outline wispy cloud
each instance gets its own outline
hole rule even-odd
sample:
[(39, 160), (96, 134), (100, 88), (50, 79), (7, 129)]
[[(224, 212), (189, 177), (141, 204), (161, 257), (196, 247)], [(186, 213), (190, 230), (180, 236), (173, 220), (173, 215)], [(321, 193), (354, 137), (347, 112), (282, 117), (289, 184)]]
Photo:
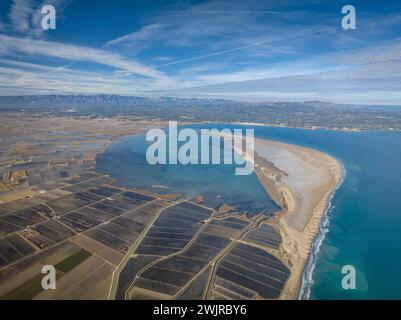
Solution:
[(361, 50), (355, 50), (322, 56), (317, 60), (312, 59), (307, 62), (303, 61), (286, 65), (281, 63), (272, 68), (243, 70), (238, 72), (225, 72), (191, 77), (196, 79), (193, 83), (203, 83), (204, 86), (197, 86), (172, 92), (164, 93), (166, 94), (183, 96), (230, 97), (239, 99), (264, 100), (304, 100), (307, 96), (312, 99), (328, 100), (343, 103), (349, 102), (356, 103), (374, 103), (401, 104), (401, 39), (397, 39), (390, 42)]
[(165, 76), (161, 73), (150, 67), (134, 61), (116, 53), (112, 53), (104, 50), (81, 46), (48, 41), (38, 40), (0, 35), (0, 53), (3, 55), (10, 55), (14, 53), (22, 53), (26, 54), (57, 58), (70, 61), (84, 61), (112, 67), (140, 75), (153, 78), (164, 78)]
[(332, 27), (330, 28), (326, 28), (315, 30), (310, 30), (304, 33), (299, 33), (294, 36), (288, 38), (274, 39), (276, 40), (269, 39), (262, 41), (257, 42), (242, 46), (228, 49), (215, 52), (207, 54), (179, 60), (174, 61), (159, 65), (158, 66), (159, 68), (193, 61), (214, 57), (231, 53), (239, 51), (243, 51), (257, 47), (265, 47), (266, 45), (270, 45), (275, 46), (273, 45), (285, 43), (292, 40), (303, 38), (314, 35), (319, 34), (325, 34), (323, 35), (333, 34), (337, 29)]
[(56, 67), (52, 67), (8, 59), (0, 58), (0, 92), (4, 94), (28, 94), (33, 92), (38, 93), (81, 93), (96, 94), (103, 93), (128, 94), (144, 91), (150, 87), (155, 87), (161, 89), (166, 87), (165, 80), (144, 78), (139, 81), (136, 77), (119, 76), (115, 74), (85, 71), (70, 69), (65, 65)]
[(56, 8), (58, 19), (61, 15), (65, 8), (73, 2), (73, 0), (12, 0), (12, 1), (8, 15), (10, 22), (8, 26), (10, 30), (16, 32), (27, 35), (38, 37), (42, 35), (44, 31), (41, 26), (41, 22), (43, 15), (41, 12), (42, 7), (48, 4), (52, 5)]
[(30, 21), (34, 11), (35, 4), (35, 0), (13, 0), (10, 9), (9, 14), (9, 18), (13, 28), (20, 32), (28, 32), (31, 27), (31, 23)]
[(127, 47), (131, 49), (137, 49), (137, 51), (141, 50), (148, 46), (149, 44), (148, 40), (153, 38), (157, 38), (162, 31), (165, 25), (158, 23), (148, 25), (140, 29), (139, 31), (128, 34), (109, 41), (104, 45), (107, 47), (116, 46), (120, 46)]
[[(139, 12), (135, 30), (124, 30), (124, 22), (118, 22), (115, 31), (111, 24), (109, 32), (99, 33), (99, 26), (104, 27), (104, 17), (96, 16), (96, 10), (92, 12), (91, 28), (85, 36), (77, 35), (80, 45), (73, 42), (75, 33), (68, 33), (68, 24), (60, 24), (64, 29), (45, 34), (40, 27), (41, 17), (40, 8), (45, 2), (56, 5), (58, 17), (73, 0), (12, 0), (3, 28), (0, 23), (0, 85), (0, 92), (43, 91), (87, 92), (132, 93), (158, 91), (162, 94), (197, 96), (244, 97), (248, 99), (322, 99), (326, 97), (338, 101), (345, 99), (357, 99), (358, 95), (377, 101), (381, 95), (389, 101), (400, 97), (394, 92), (401, 91), (401, 43), (399, 31), (401, 26), (401, 12), (380, 15), (372, 10), (362, 14), (358, 7), (357, 30), (345, 31), (340, 28), (341, 7), (327, 10), (325, 6), (333, 7), (332, 0), (293, 0), (250, 1), (232, 0), (227, 7), (227, 1), (180, 2), (170, 5), (162, 6), (156, 10)], [(114, 38), (106, 39), (107, 34), (119, 35)], [(110, 4), (110, 16), (115, 8)]]
[[(255, 2), (231, 1), (228, 9), (226, 1), (211, 1), (189, 6), (174, 7), (167, 8), (156, 15), (148, 18), (148, 24), (138, 30), (111, 40), (107, 42), (107, 46), (123, 46), (144, 49), (151, 48), (164, 49), (172, 54), (173, 58), (176, 54), (181, 57), (168, 65), (194, 61), (222, 55), (234, 54), (247, 49), (254, 49), (253, 54), (258, 47), (260, 52), (264, 51), (264, 45), (272, 43), (276, 46), (289, 46), (293, 42), (286, 42), (286, 39), (311, 37), (316, 33), (323, 33), (328, 27), (339, 26), (335, 19), (332, 24), (330, 21), (321, 22), (322, 14), (300, 11), (289, 11), (267, 10), (276, 6), (284, 4), (289, 1), (274, 1), (264, 2), (262, 7)], [(185, 58), (180, 54), (181, 48), (188, 52)], [(305, 21), (312, 21), (306, 24)]]

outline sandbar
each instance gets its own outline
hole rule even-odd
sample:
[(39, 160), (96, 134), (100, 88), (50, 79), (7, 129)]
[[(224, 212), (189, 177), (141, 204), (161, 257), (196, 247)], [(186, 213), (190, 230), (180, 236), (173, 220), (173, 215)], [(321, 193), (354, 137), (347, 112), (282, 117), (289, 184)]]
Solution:
[(313, 149), (285, 143), (260, 139), (255, 139), (255, 172), (266, 191), (275, 203), (283, 209), (270, 221), (280, 231), (283, 241), (278, 253), (279, 257), (291, 269), (291, 274), (280, 296), (281, 299), (297, 299), (299, 292), (303, 273), (308, 261), (313, 242), (319, 231), (319, 226), (327, 210), (331, 196), (341, 181), (342, 173), (342, 166), (338, 160), (327, 154)]

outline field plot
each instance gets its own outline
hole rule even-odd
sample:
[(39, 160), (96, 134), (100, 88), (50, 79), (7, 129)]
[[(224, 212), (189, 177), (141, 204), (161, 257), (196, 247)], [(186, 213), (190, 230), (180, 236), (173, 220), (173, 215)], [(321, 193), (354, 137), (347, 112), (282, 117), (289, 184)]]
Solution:
[(75, 243), (79, 245), (83, 248), (97, 255), (102, 258), (109, 263), (115, 266), (119, 264), (123, 257), (123, 255), (119, 252), (93, 239), (88, 237), (83, 234), (80, 234), (70, 239)]
[(60, 219), (64, 224), (69, 226), (71, 228), (76, 232), (80, 233), (101, 223), (101, 220), (87, 214), (87, 212), (83, 213), (83, 212), (74, 211), (67, 214), (60, 218)]
[[(41, 250), (27, 256), (15, 262), (11, 265), (1, 268), (0, 269), (0, 283), (2, 284), (0, 287), (0, 296), (7, 291), (3, 290), (9, 287), (14, 288), (14, 286), (28, 280), (40, 272), (41, 266), (47, 264), (55, 265), (62, 260), (81, 249), (80, 247), (68, 241), (67, 240), (45, 250)], [(29, 276), (25, 276), (26, 273)], [(6, 284), (10, 284), (10, 287)]]
[(279, 245), (280, 245), (282, 240), (280, 234), (271, 226), (267, 224), (262, 224), (259, 228), (255, 230), (248, 233), (244, 240), (251, 243), (258, 245), (270, 247), (274, 249), (278, 249)]
[[(33, 299), (68, 299), (75, 296), (76, 299), (80, 299), (82, 295), (87, 295), (91, 289), (90, 286), (95, 287), (101, 282), (110, 276), (113, 268), (102, 259), (93, 255), (85, 250), (82, 249), (55, 265), (56, 270), (60, 272), (56, 290), (51, 290), (43, 291)], [(96, 291), (92, 291), (93, 297), (98, 295), (101, 293)]]
[(93, 200), (88, 200), (80, 198), (80, 196), (76, 194), (72, 194), (65, 196), (48, 202), (48, 204), (54, 211), (57, 215), (61, 215), (69, 211), (71, 211), (87, 205), (94, 202)]
[(111, 197), (119, 202), (121, 202), (120, 201), (132, 204), (136, 206), (139, 206), (145, 204), (145, 203), (150, 201), (155, 200), (155, 198), (150, 196), (138, 193), (136, 192), (128, 191), (118, 195)]
[(28, 208), (13, 212), (9, 214), (5, 214), (0, 217), (0, 234), (7, 234), (45, 221), (50, 218), (54, 216), (53, 212), (47, 205), (43, 204), (39, 204), (31, 208)]
[(65, 283), (71, 284), (68, 288), (54, 299), (73, 300), (105, 300), (108, 296), (108, 292), (110, 285), (112, 273), (114, 268), (107, 264), (104, 263), (99, 266), (94, 268), (94, 270), (82, 275), (82, 280), (73, 283), (69, 280)]
[(134, 208), (135, 206), (129, 203), (123, 203), (119, 205), (108, 197), (124, 192), (120, 189), (108, 186), (99, 186), (98, 188), (85, 190), (58, 200), (51, 202), (51, 206), (60, 214), (64, 213), (60, 219), (65, 224), (77, 232), (83, 232), (122, 214), (126, 211)]
[(3, 267), (17, 260), (22, 258), (27, 255), (35, 252), (35, 249), (21, 237), (15, 234), (0, 239), (0, 267)]
[(108, 196), (123, 191), (116, 188), (112, 188), (108, 186), (99, 186), (96, 188), (88, 189), (84, 191), (79, 191), (73, 194), (71, 194), (49, 201), (48, 204), (53, 210), (57, 215), (62, 215), (70, 211), (78, 209), (82, 207), (90, 205), (96, 202), (100, 201)]
[(91, 193), (103, 197), (109, 197), (115, 194), (123, 192), (121, 191), (123, 190), (114, 187), (103, 185), (89, 190), (87, 191)]
[(102, 212), (106, 215), (112, 218), (116, 216), (120, 215), (126, 211), (134, 208), (134, 206), (128, 209), (125, 209), (117, 206), (116, 207), (114, 201), (111, 205), (108, 201), (106, 203), (104, 199), (103, 201), (95, 203), (89, 206), (89, 208), (91, 208), (97, 211), (98, 212)]
[(246, 288), (238, 284), (225, 280), (222, 278), (215, 276), (213, 284), (213, 289), (212, 294), (210, 297), (211, 299), (222, 300), (238, 300), (251, 299), (256, 297), (257, 293), (254, 291)]
[[(41, 293), (43, 289), (42, 290), (41, 282), (43, 278), (43, 274), (39, 274), (34, 277), (12, 291), (0, 298), (2, 300), (29, 300), (33, 298), (37, 295)], [(61, 274), (56, 272), (56, 277), (57, 281), (59, 279)]]
[(42, 203), (44, 202), (39, 199), (32, 198), (28, 199), (22, 199), (9, 202), (0, 205), (0, 218), (4, 214), (11, 213), (11, 212), (20, 210), (32, 207), (38, 204)]
[(64, 167), (60, 169), (58, 168), (47, 168), (44, 170), (28, 170), (28, 184), (32, 186), (37, 186), (42, 187), (47, 190), (49, 183), (53, 183), (57, 181), (57, 182), (69, 177), (80, 173), (84, 171), (84, 167), (78, 170), (71, 169), (73, 168)]
[(205, 229), (205, 233), (212, 235), (218, 235), (220, 236), (229, 238), (238, 235), (238, 233), (242, 231), (246, 226), (250, 223), (246, 221), (238, 218), (232, 217), (227, 218), (218, 220), (214, 220), (208, 225), (206, 231)]
[[(91, 217), (97, 219), (97, 223), (90, 226), (84, 226), (82, 222), (80, 228), (90, 228), (98, 224), (102, 223), (101, 225), (86, 232), (85, 235), (115, 250), (125, 253), (133, 242), (137, 239), (148, 221), (168, 203), (159, 201), (149, 203), (149, 201), (153, 201), (155, 198), (132, 192), (125, 192), (117, 195), (129, 200), (117, 200), (112, 198), (96, 203), (84, 209), (91, 208), (97, 210), (97, 217)], [(102, 213), (109, 216), (110, 221), (105, 222), (98, 220), (102, 218)], [(72, 220), (76, 223), (76, 218)], [(144, 206), (137, 208), (140, 205)]]
[[(185, 288), (193, 279), (197, 279), (197, 283), (193, 285), (193, 289), (187, 295), (187, 296), (203, 290), (205, 286), (202, 276), (198, 274), (204, 271), (232, 241), (232, 239), (248, 226), (248, 222), (235, 218), (229, 218), (220, 220), (214, 220), (204, 227), (205, 228), (191, 239), (191, 241), (185, 250), (181, 252), (162, 259), (142, 271), (137, 277), (134, 282), (129, 295), (138, 297), (144, 289), (149, 296), (153, 290), (155, 298), (161, 293), (165, 296), (173, 297)], [(169, 245), (176, 242), (178, 238), (174, 238), (167, 242), (162, 238), (158, 240)], [(218, 237), (212, 228), (219, 228), (224, 231)], [(174, 235), (179, 236), (176, 232)], [(202, 279), (195, 278), (198, 276)], [(167, 217), (163, 214), (163, 218)]]
[(263, 250), (247, 244), (238, 243), (220, 261), (216, 271), (213, 286), (211, 291), (210, 298), (215, 299), (247, 299), (250, 297), (261, 297), (264, 299), (271, 299), (278, 298), (285, 283), (290, 273), (287, 267), (279, 260), (272, 255)]
[(188, 202), (183, 202), (165, 210), (155, 222), (139, 246), (135, 253), (140, 254), (157, 255), (164, 256), (178, 251), (185, 247), (190, 240), (202, 226), (203, 221), (209, 218), (214, 211)]
[(183, 293), (176, 298), (179, 300), (200, 300), (204, 297), (209, 282), (209, 278), (211, 274), (212, 269), (211, 265), (204, 270), (204, 271), (200, 273), (197, 277)]
[[(144, 223), (139, 222), (135, 220), (132, 219), (134, 218), (131, 214), (130, 216), (131, 218), (126, 217), (126, 215), (124, 215), (116, 218), (112, 221), (114, 225), (116, 225), (120, 226), (124, 228), (128, 228), (130, 230), (139, 234), (140, 233), (141, 233), (144, 228)], [(137, 211), (141, 210), (142, 209), (138, 209)]]
[(12, 233), (16, 231), (21, 229), (21, 227), (19, 227), (1, 220), (0, 218), (0, 237), (4, 236), (10, 233)]
[(130, 243), (137, 239), (139, 235), (140, 234), (133, 229), (132, 229), (124, 225), (121, 225), (112, 222), (105, 224), (104, 224), (99, 227), (99, 229), (107, 233), (114, 235), (118, 235), (119, 238)]
[(103, 197), (90, 192), (80, 191), (75, 194), (76, 197), (84, 201), (89, 203), (99, 201), (103, 199)]
[(91, 230), (84, 234), (87, 236), (95, 240), (104, 244), (109, 247), (119, 251), (124, 252), (123, 253), (127, 251), (130, 244), (128, 241), (125, 241), (116, 236), (109, 233), (99, 228), (96, 228)]
[(38, 169), (43, 168), (48, 166), (48, 161), (39, 161), (33, 162), (31, 161), (29, 162), (17, 164), (13, 164), (11, 167), (11, 171), (30, 170)]
[(45, 221), (47, 218), (37, 213), (34, 209), (30, 208), (28, 208), (9, 214), (1, 216), (1, 220), (5, 222), (19, 227), (24, 228), (30, 225), (33, 225), (37, 223)]
[(108, 177), (94, 172), (87, 172), (83, 174), (81, 174), (81, 175), (69, 178), (66, 182), (70, 184), (71, 185), (77, 184), (86, 181), (91, 180), (102, 177)]
[(105, 205), (107, 205), (115, 208), (122, 209), (125, 211), (132, 210), (132, 209), (137, 207), (137, 206), (131, 203), (123, 201), (124, 200), (115, 200), (114, 198), (108, 197), (101, 202)]
[(51, 208), (46, 204), (40, 204), (31, 208), (32, 209), (37, 213), (41, 215), (46, 217), (47, 218), (51, 218), (55, 216), (55, 214)]
[(137, 273), (146, 266), (154, 261), (160, 257), (158, 256), (138, 255), (130, 258), (124, 268), (119, 275), (116, 293), (115, 298), (117, 300), (124, 300), (127, 289), (131, 286), (132, 282), (135, 278)]
[(42, 234), (34, 229), (25, 229), (20, 231), (20, 234), (25, 238), (37, 248), (40, 249), (44, 249), (50, 246), (57, 244), (58, 241), (56, 241)]
[(63, 190), (65, 190), (71, 192), (75, 192), (82, 191), (88, 189), (94, 188), (103, 184), (112, 183), (113, 179), (107, 176), (101, 176), (99, 177), (92, 178), (88, 179), (84, 179), (87, 177), (85, 177), (81, 180), (76, 179), (76, 180), (71, 181), (67, 181), (72, 185), (63, 188)]
[[(55, 189), (49, 190), (45, 189), (46, 191), (46, 193), (42, 193), (36, 196), (36, 198), (44, 201), (49, 202), (58, 198), (71, 194), (70, 192), (59, 189), (60, 186), (56, 184)], [(53, 186), (49, 186), (50, 189)]]
[(31, 228), (34, 230), (41, 234), (41, 235), (50, 239), (57, 243), (62, 241), (74, 235), (75, 233), (70, 229), (66, 227), (55, 219), (52, 219), (40, 224), (39, 224)]
[[(17, 279), (17, 284), (12, 287), (8, 292), (0, 297), (0, 299), (5, 299), (9, 300), (18, 299), (31, 299), (41, 294), (43, 290), (41, 284), (43, 276), (40, 272), (41, 266), (47, 263), (43, 260), (42, 263), (31, 265), (33, 266), (25, 270), (23, 275)], [(51, 258), (55, 267), (57, 280), (61, 279), (64, 275), (69, 273), (91, 256), (91, 253), (78, 247), (70, 245), (67, 250), (63, 249), (57, 254)], [(32, 268), (32, 272), (28, 270)]]
[[(129, 219), (135, 222), (140, 224), (145, 225), (152, 221), (155, 216), (160, 213), (160, 212), (163, 208), (171, 205), (172, 203), (167, 201), (161, 200), (157, 200), (150, 202), (147, 204), (138, 208), (138, 209), (129, 212), (119, 217), (125, 217), (123, 218)], [(115, 219), (116, 221), (120, 221), (120, 219)]]

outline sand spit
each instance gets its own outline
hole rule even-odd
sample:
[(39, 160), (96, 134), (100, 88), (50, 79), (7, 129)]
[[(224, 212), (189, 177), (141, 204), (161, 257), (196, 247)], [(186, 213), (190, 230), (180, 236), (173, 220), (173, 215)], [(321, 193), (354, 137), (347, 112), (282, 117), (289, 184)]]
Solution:
[(340, 182), (342, 174), (342, 166), (336, 159), (322, 152), (308, 148), (272, 141), (255, 139), (255, 171), (262, 184), (271, 197), (283, 210), (271, 221), (280, 231), (283, 241), (279, 251), (279, 257), (291, 269), (291, 274), (281, 294), (280, 299), (297, 299), (300, 288), (302, 276), (308, 261), (313, 242), (319, 231), (319, 226), (328, 206), (331, 195)]

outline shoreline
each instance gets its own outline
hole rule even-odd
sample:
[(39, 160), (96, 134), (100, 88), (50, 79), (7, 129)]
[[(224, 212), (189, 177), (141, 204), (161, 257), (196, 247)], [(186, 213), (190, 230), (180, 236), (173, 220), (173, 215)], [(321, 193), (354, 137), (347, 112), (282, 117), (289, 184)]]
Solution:
[(329, 225), (330, 223), (328, 215), (333, 207), (332, 205), (332, 201), (335, 195), (336, 191), (340, 188), (344, 181), (346, 176), (346, 170), (344, 165), (340, 162), (342, 173), (341, 178), (335, 189), (332, 192), (326, 209), (323, 217), (319, 226), (319, 230), (312, 244), (311, 251), (310, 255), (308, 260), (301, 280), (301, 284), (298, 296), (298, 300), (310, 300), (311, 289), (314, 283), (313, 278), (314, 271), (316, 266), (317, 260), (319, 256), (321, 246), (326, 236), (329, 231)]
[[(331, 207), (331, 201), (336, 191), (340, 186), (343, 180), (345, 172), (343, 165), (335, 158), (325, 153), (314, 149), (276, 141), (255, 138), (255, 147), (254, 169), (259, 181), (273, 202), (283, 209), (269, 222), (278, 229), (282, 237), (283, 241), (277, 256), (290, 268), (291, 274), (282, 291), (279, 299), (300, 299), (304, 297), (309, 297), (312, 278), (318, 252), (325, 235), (324, 224), (327, 219), (327, 214)], [(279, 148), (290, 149), (294, 154), (305, 153), (315, 156), (319, 159), (326, 159), (328, 167), (332, 166), (333, 181), (312, 209), (312, 213), (304, 227), (300, 230), (295, 229), (287, 217), (296, 214), (301, 201), (297, 199), (299, 195), (291, 185), (282, 182), (292, 174), (281, 168), (279, 159), (274, 161), (257, 152), (261, 143), (279, 146)], [(145, 130), (140, 130), (134, 133), (128, 133), (118, 134), (105, 141), (103, 148), (96, 153), (96, 158), (106, 150), (110, 144), (120, 137), (141, 134)], [(95, 159), (95, 172), (97, 170)]]
[(345, 171), (340, 162), (332, 156), (317, 150), (290, 144), (262, 139), (255, 139), (255, 173), (268, 194), (282, 209), (271, 221), (279, 230), (283, 240), (279, 253), (280, 260), (284, 261), (292, 272), (281, 294), (280, 299), (298, 299), (309, 283), (311, 274), (314, 269), (316, 254), (320, 246), (315, 241), (323, 242), (324, 236), (319, 236), (321, 229), (331, 205), (331, 201), (336, 191), (341, 184)]
[(190, 123), (194, 125), (199, 124), (219, 124), (236, 125), (254, 127), (279, 128), (296, 129), (312, 131), (317, 131), (319, 130), (324, 131), (347, 132), (355, 133), (374, 132), (401, 132), (401, 129), (396, 129), (392, 128), (386, 129), (374, 129), (352, 128), (343, 128), (333, 127), (335, 128), (320, 126), (297, 126), (285, 125), (270, 123), (248, 122), (235, 121), (231, 122), (223, 122), (203, 121), (199, 121), (201, 122), (196, 122)]

